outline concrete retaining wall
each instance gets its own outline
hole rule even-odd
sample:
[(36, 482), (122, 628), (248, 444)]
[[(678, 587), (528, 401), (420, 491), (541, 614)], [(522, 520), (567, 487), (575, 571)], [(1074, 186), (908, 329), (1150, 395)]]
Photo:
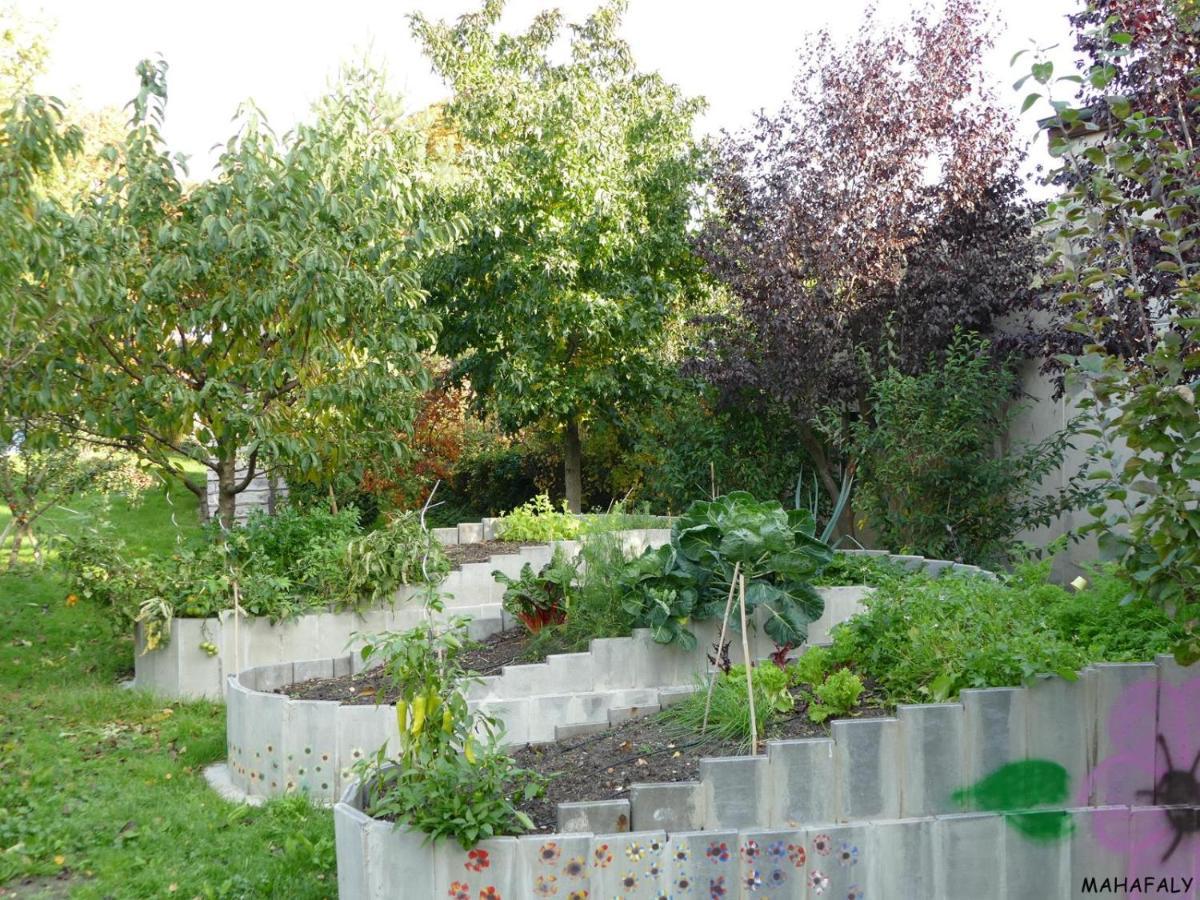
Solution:
[(359, 786), (349, 785), (335, 808), (339, 893), (343, 900), (371, 897), (532, 897), (553, 895), (636, 898), (710, 896), (865, 897), (975, 900), (1096, 896), (1197, 897), (1200, 871), (1200, 791), (1194, 788), (1200, 749), (1200, 672), (1162, 656), (1154, 663), (1091, 666), (1075, 683), (1045, 677), (1029, 688), (967, 690), (959, 703), (900, 707), (895, 718), (835, 721), (829, 739), (769, 742), (766, 756), (704, 760), (695, 784), (634, 786), (628, 800), (561, 805), (558, 834), (488, 840), (467, 854), (451, 841), (427, 846), (422, 835), (365, 816)]
[[(543, 663), (505, 666), (501, 674), (485, 677), (469, 688), (470, 708), (487, 713), (504, 724), (506, 744), (540, 743), (602, 729), (625, 719), (655, 712), (691, 692), (696, 677), (709, 670), (706, 654), (718, 631), (712, 623), (705, 623), (697, 647), (690, 652), (652, 642), (647, 630), (637, 630), (632, 637), (596, 639), (588, 652), (552, 655)], [(365, 754), (372, 754), (396, 734), (394, 705), (350, 706), (331, 701), (297, 701), (273, 691), (281, 686), (315, 677), (331, 677), (358, 670), (358, 655), (335, 659), (278, 664), (250, 669), (228, 679), (228, 761), (230, 782), (251, 796), (269, 796), (302, 789), (319, 801), (332, 802), (349, 777), (349, 768)], [(814, 641), (827, 640), (830, 628), (856, 612), (867, 589), (860, 587), (820, 588), (826, 599), (826, 614), (810, 628)], [(504, 625), (494, 619), (475, 619), (471, 628), (479, 638)], [(758, 629), (751, 652), (764, 659), (774, 646)], [(731, 647), (731, 656), (739, 662), (742, 653)]]
[[(140, 627), (135, 637), (135, 687), (146, 689), (166, 697), (222, 699), (226, 677), (249, 668), (283, 662), (338, 657), (360, 645), (353, 635), (407, 629), (419, 623), (424, 612), (417, 597), (423, 585), (401, 587), (390, 606), (361, 612), (314, 612), (277, 624), (263, 618), (243, 615), (235, 626), (233, 610), (223, 611), (219, 616), (205, 619), (172, 619), (169, 643), (147, 654)], [(557, 546), (573, 557), (579, 550), (579, 542), (565, 541), (521, 548), (518, 553), (493, 555), (488, 562), (468, 563), (450, 573), (440, 587), (446, 606), (446, 615), (463, 615), (498, 624), (505, 620), (500, 605), (504, 589), (491, 576), (496, 568), (515, 577), (527, 561), (536, 569), (548, 562)], [(669, 540), (669, 531), (656, 529), (622, 532), (627, 550), (638, 553), (648, 546), (657, 546)], [(218, 654), (211, 656), (199, 647), (209, 641), (217, 646)]]

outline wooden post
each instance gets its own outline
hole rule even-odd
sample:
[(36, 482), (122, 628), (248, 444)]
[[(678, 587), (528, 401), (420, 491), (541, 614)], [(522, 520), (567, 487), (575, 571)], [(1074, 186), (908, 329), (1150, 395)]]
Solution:
[[(722, 626), (716, 650), (719, 659), (721, 649), (724, 645), (727, 631), (727, 624), (732, 605), (735, 589), (738, 582), (740, 567), (740, 562), (737, 562), (731, 580), (730, 590), (722, 620)], [(716, 674), (715, 671), (710, 673), (701, 733), (706, 732)]]

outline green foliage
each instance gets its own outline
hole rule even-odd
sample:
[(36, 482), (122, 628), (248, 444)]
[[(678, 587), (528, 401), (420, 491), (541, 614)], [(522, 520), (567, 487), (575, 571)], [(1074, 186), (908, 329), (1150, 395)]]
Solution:
[(571, 540), (578, 536), (581, 525), (580, 520), (568, 511), (564, 500), (561, 511), (556, 510), (546, 494), (541, 494), (500, 517), (495, 524), (495, 533), (498, 540), (529, 542), (547, 542), (557, 540)]
[(1064, 456), (1081, 426), (1077, 423), (1035, 444), (997, 453), (996, 436), (1006, 432), (1013, 419), (1016, 375), (1010, 366), (993, 358), (988, 340), (957, 332), (942, 361), (931, 356), (926, 370), (913, 376), (892, 367), (870, 383), (871, 417), (855, 423), (854, 438), (859, 464), (856, 506), (884, 545), (897, 551), (972, 563), (995, 564), (1006, 561), (1015, 549), (1015, 535), (1024, 529), (1050, 524), (1062, 513), (1086, 503), (1083, 476), (1076, 476), (1063, 490), (1041, 491), (1042, 480), (1061, 468)]
[[(752, 736), (744, 666), (733, 666), (729, 672), (717, 674), (713, 683), (707, 733), (718, 740), (735, 741), (749, 747)], [(788, 690), (788, 673), (772, 663), (755, 666), (753, 673), (756, 721), (759, 739), (767, 736), (771, 725), (792, 710), (794, 701)], [(695, 691), (685, 699), (663, 711), (665, 721), (673, 722), (695, 735), (701, 734), (709, 685), (707, 679), (697, 678)]]
[(345, 586), (340, 598), (350, 606), (368, 605), (390, 597), (399, 586), (412, 583), (440, 583), (449, 570), (449, 563), (438, 541), (421, 524), (418, 512), (408, 512), (395, 515), (379, 528), (351, 540), (346, 546), (342, 575)]
[[(1149, 600), (1171, 615), (1183, 630), (1174, 652), (1184, 665), (1200, 659), (1200, 418), (1195, 400), (1200, 381), (1200, 265), (1195, 249), (1200, 230), (1200, 155), (1193, 139), (1194, 123), (1182, 111), (1198, 93), (1200, 73), (1174, 63), (1161, 70), (1162, 60), (1195, 40), (1191, 28), (1166, 29), (1135, 36), (1110, 16), (1100, 22), (1098, 31), (1081, 36), (1095, 63), (1082, 69), (1091, 94), (1088, 110), (1052, 97), (1051, 64), (1039, 58), (1021, 82), (1034, 77), (1054, 109), (1051, 151), (1063, 161), (1054, 175), (1068, 187), (1048, 204), (1044, 232), (1055, 308), (1074, 314), (1063, 327), (1081, 348), (1057, 359), (1089, 383), (1094, 400), (1086, 400), (1101, 462), (1094, 474), (1108, 501), (1090, 507), (1103, 558), (1117, 561), (1131, 597)], [(1151, 86), (1131, 97), (1126, 89), (1130, 77)], [(1143, 43), (1161, 40), (1163, 47), (1147, 51)], [(1086, 141), (1074, 138), (1078, 132), (1092, 132)]]
[(576, 560), (577, 576), (569, 591), (569, 610), (566, 620), (559, 625), (545, 628), (531, 640), (530, 656), (540, 659), (551, 653), (566, 653), (586, 651), (592, 638), (618, 637), (630, 634), (636, 623), (619, 601), (621, 581), (628, 562), (620, 535), (607, 528), (590, 532), (585, 527), (580, 550)]
[(904, 575), (907, 570), (900, 564), (885, 557), (880, 557), (836, 552), (831, 563), (813, 580), (814, 584), (825, 586), (836, 585), (877, 585)]
[[(420, 137), (401, 120), (396, 102), (373, 72), (352, 71), (282, 143), (251, 109), (244, 114), (210, 178), (194, 185), (164, 148), (160, 130), (165, 112), (165, 64), (142, 63), (129, 134), (109, 152), (117, 171), (54, 237), (73, 265), (54, 273), (60, 300), (54, 329), (27, 364), (40, 374), (3, 412), (26, 407), (47, 410), (98, 439), (119, 442), (181, 479), (179, 454), (200, 462), (218, 475), (220, 518), (232, 525), (233, 498), (259, 466), (287, 461), (293, 471), (314, 474), (337, 465), (342, 444), (370, 442), (394, 459), (403, 453), (395, 434), (410, 429), (427, 380), (420, 348), (433, 346), (438, 323), (421, 287), (420, 267), (430, 252), (452, 238), (452, 229), (429, 218)], [(239, 458), (250, 468), (245, 477), (234, 470)]]
[(356, 608), (371, 600), (389, 596), (405, 576), (412, 583), (423, 579), (421, 558), (430, 553), (429, 577), (439, 580), (448, 567), (444, 557), (412, 521), (403, 520), (372, 535), (362, 536), (356, 509), (348, 507), (335, 514), (320, 507), (302, 511), (287, 507), (274, 515), (252, 514), (245, 525), (222, 533), (224, 540), (217, 540), (217, 525), (210, 525), (202, 539), (180, 544), (171, 554), (130, 557), (123, 542), (98, 529), (87, 530), (63, 541), (60, 558), (72, 590), (79, 598), (101, 605), (112, 617), (115, 628), (127, 631), (134, 621), (147, 625), (149, 650), (170, 636), (164, 629), (171, 616), (204, 618), (233, 607), (235, 585), (239, 605), (247, 614), (281, 621), (319, 608)]
[(819, 684), (813, 690), (814, 701), (809, 703), (808, 714), (812, 721), (820, 723), (834, 716), (844, 716), (852, 711), (865, 688), (859, 676), (848, 669), (842, 668), (830, 674)]
[(788, 665), (787, 670), (791, 685), (816, 687), (823, 683), (833, 667), (833, 662), (831, 652), (827, 647), (816, 645), (807, 647), (797, 658)]
[(857, 670), (879, 682), (892, 703), (933, 702), (954, 698), (962, 688), (1024, 685), (1040, 674), (1055, 674), (1071, 679), (1088, 662), (1148, 660), (1169, 647), (1175, 631), (1165, 615), (1144, 604), (1132, 614), (1116, 600), (1116, 578), (1110, 574), (1094, 573), (1094, 585), (1078, 594), (1048, 582), (1049, 560), (1037, 565), (1024, 564), (1004, 580), (950, 574), (937, 578), (916, 574), (883, 584), (865, 601), (866, 610), (835, 629), (832, 657), (836, 665), (852, 662)]
[(695, 638), (686, 626), (690, 619), (707, 620), (722, 618), (736, 569), (745, 579), (747, 611), (766, 610), (765, 632), (780, 646), (797, 646), (806, 639), (808, 623), (820, 617), (824, 603), (810, 582), (832, 559), (832, 550), (813, 536), (814, 522), (806, 510), (785, 511), (777, 501), (758, 501), (745, 492), (736, 492), (710, 501), (696, 501), (673, 523), (670, 543), (631, 561), (622, 580), (622, 604), (641, 626), (650, 628), (654, 639), (662, 643), (678, 642), (687, 649), (695, 645)]
[[(555, 49), (565, 29), (559, 12), (542, 12), (523, 35), (498, 34), (504, 2), (490, 0), (452, 24), (413, 15), (413, 30), (437, 72), (455, 91), (445, 110), (461, 141), (459, 178), (447, 204), (471, 223), (462, 245), (433, 262), (429, 279), (433, 298), (446, 323), (439, 345), (508, 431), (537, 422), (555, 428), (563, 440), (568, 473), (577, 459), (579, 425), (658, 396), (667, 328), (678, 316), (699, 272), (687, 239), (702, 162), (691, 131), (702, 104), (684, 97), (658, 75), (639, 71), (628, 46), (618, 37), (621, 5), (612, 2), (569, 31), (570, 54), (562, 61)], [(565, 486), (569, 498), (580, 488), (573, 476)]]
[(539, 634), (545, 627), (561, 624), (568, 613), (568, 594), (578, 573), (576, 564), (567, 558), (560, 547), (556, 547), (552, 559), (535, 574), (530, 563), (524, 563), (518, 578), (514, 579), (499, 570), (493, 571), (492, 576), (505, 587), (502, 601), (504, 609), (522, 622), (531, 634)]
[(368, 812), (422, 831), (430, 841), (453, 837), (465, 848), (492, 836), (519, 833), (532, 828), (532, 822), (515, 808), (520, 799), (537, 795), (543, 782), (533, 773), (519, 768), (499, 747), (497, 724), (489, 718), (468, 708), (465, 692), (465, 675), (457, 660), (466, 640), (467, 619), (457, 618), (442, 630), (420, 627), (402, 633), (382, 635), (363, 648), (363, 660), (381, 660), (386, 672), (402, 693), (396, 704), (400, 751), (389, 759), (386, 746), (358, 768), (369, 786)]

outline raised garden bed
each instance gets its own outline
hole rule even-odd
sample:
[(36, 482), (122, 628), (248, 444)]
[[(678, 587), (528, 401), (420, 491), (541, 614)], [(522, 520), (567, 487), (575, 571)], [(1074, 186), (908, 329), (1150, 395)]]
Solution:
[[(1103, 664), (1090, 667), (1074, 682), (1042, 677), (1032, 687), (966, 690), (958, 703), (900, 706), (895, 717), (834, 721), (829, 737), (771, 741), (764, 756), (703, 758), (694, 781), (633, 784), (627, 798), (559, 805), (558, 832), (487, 840), (468, 851), (449, 841), (428, 844), (423, 835), (364, 814), (364, 786), (350, 785), (335, 808), (339, 893), (344, 900), (377, 896), (522, 898), (544, 896), (608, 897), (711, 896), (867, 897), (996, 900), (1011, 897), (1059, 898), (1085, 895), (1085, 879), (1155, 879), (1144, 895), (1194, 896), (1200, 859), (1200, 796), (1186, 770), (1200, 751), (1200, 673), (1163, 656), (1151, 664)], [(1049, 768), (1062, 774), (1049, 782), (1029, 774)]]
[[(391, 604), (362, 612), (314, 612), (281, 623), (243, 615), (237, 622), (231, 609), (205, 619), (173, 618), (168, 644), (148, 653), (140, 627), (135, 637), (135, 686), (165, 697), (223, 699), (226, 676), (252, 667), (299, 660), (328, 659), (345, 653), (357, 645), (355, 636), (409, 628), (419, 623), (424, 613), (417, 603), (408, 601), (424, 589), (419, 584), (399, 589)], [(486, 561), (468, 562), (464, 556), (441, 585), (448, 615), (463, 615), (486, 622), (477, 632), (484, 636), (506, 626), (500, 604), (503, 590), (491, 576), (494, 568), (516, 577), (526, 562), (538, 568), (548, 562), (557, 546), (571, 556), (578, 552), (578, 542), (567, 541), (536, 545), (503, 544), (504, 552), (488, 554)], [(669, 530), (620, 532), (629, 551), (638, 553), (647, 546), (656, 546), (669, 540)], [(484, 525), (467, 523), (452, 531), (482, 542)], [(478, 551), (459, 549), (453, 552), (468, 555)], [(202, 645), (215, 645), (216, 653), (210, 653)]]

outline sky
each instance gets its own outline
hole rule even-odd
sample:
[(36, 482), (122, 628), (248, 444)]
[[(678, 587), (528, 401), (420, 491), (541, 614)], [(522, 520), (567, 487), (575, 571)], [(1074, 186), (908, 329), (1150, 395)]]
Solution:
[[(215, 158), (212, 147), (232, 134), (230, 122), (241, 102), (251, 97), (280, 133), (305, 117), (344, 60), (360, 57), (364, 51), (385, 66), (394, 87), (402, 91), (414, 110), (447, 95), (410, 36), (406, 17), (412, 10), (448, 20), (478, 6), (479, 0), (206, 0), (202, 3), (173, 0), (16, 0), (19, 10), (49, 25), (50, 62), (39, 88), (86, 107), (123, 106), (137, 91), (134, 68), (139, 59), (161, 55), (169, 63), (166, 139), (172, 150), (188, 153), (192, 177), (203, 177)], [(690, 94), (705, 97), (710, 105), (697, 127), (702, 134), (746, 127), (759, 109), (775, 109), (786, 98), (798, 66), (797, 50), (806, 33), (825, 26), (837, 35), (849, 35), (859, 25), (868, 0), (630, 0), (622, 31), (642, 69), (656, 70)], [(1012, 55), (1036, 39), (1043, 45), (1058, 43), (1059, 71), (1068, 63), (1071, 37), (1064, 17), (1084, 0), (991, 0), (1002, 21), (986, 65), (1001, 95), (1018, 111), (1022, 97), (1011, 86), (1021, 71), (1009, 68)], [(555, 5), (572, 21), (583, 20), (598, 0), (509, 0), (502, 25), (511, 31), (523, 28), (537, 11)], [(878, 0), (882, 20), (904, 21), (918, 0)], [(1023, 140), (1033, 141), (1032, 113), (1021, 122)], [(1033, 142), (1035, 156), (1041, 153), (1040, 142)]]

